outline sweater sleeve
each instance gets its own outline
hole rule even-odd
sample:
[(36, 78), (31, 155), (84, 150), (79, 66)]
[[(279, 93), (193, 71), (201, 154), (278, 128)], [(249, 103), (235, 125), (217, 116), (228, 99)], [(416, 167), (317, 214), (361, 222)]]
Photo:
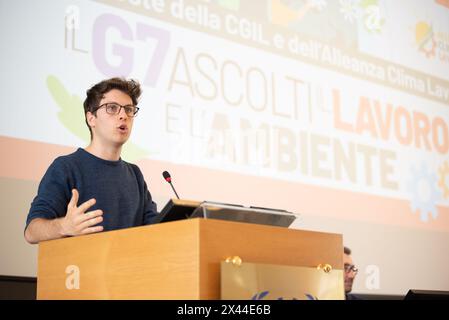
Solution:
[(39, 185), (37, 196), (36, 196), (31, 204), (31, 207), (26, 220), (26, 228), (32, 220), (36, 218), (53, 219), (65, 216), (68, 202), (70, 201), (71, 191), (68, 174), (68, 171), (65, 167), (63, 161), (56, 159), (47, 170)]

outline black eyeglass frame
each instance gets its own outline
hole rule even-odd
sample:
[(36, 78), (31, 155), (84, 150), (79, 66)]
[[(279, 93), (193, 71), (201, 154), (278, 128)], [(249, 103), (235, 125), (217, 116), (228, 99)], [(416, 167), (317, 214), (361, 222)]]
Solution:
[[(134, 105), (125, 105), (123, 106), (115, 102), (107, 102), (97, 107), (94, 111), (95, 112), (104, 107), (105, 107), (107, 113), (112, 115), (116, 115), (120, 113), (122, 108), (124, 109), (126, 114), (130, 117), (135, 117), (138, 112), (140, 109), (140, 108)], [(107, 107), (109, 106), (107, 105), (114, 105), (119, 107), (118, 111), (114, 113), (109, 112)], [(127, 107), (129, 111), (130, 106), (131, 107), (135, 110), (130, 112), (132, 113), (127, 112)]]
[(353, 272), (356, 274), (357, 274), (359, 270), (358, 269), (355, 265), (344, 265), (344, 270), (346, 273)]

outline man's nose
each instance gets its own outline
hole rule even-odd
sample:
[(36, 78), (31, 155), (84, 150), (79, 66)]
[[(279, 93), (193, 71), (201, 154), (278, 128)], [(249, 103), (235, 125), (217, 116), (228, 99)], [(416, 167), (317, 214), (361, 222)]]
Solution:
[(124, 108), (122, 107), (121, 106), (119, 113), (119, 118), (122, 119), (127, 119), (128, 117), (128, 115), (126, 113)]
[(349, 278), (354, 279), (356, 275), (356, 274), (357, 273), (351, 272), (347, 275), (348, 277)]

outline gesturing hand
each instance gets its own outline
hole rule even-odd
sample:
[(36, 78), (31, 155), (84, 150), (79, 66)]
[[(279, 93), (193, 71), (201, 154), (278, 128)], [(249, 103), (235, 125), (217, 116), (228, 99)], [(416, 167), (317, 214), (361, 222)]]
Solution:
[(72, 193), (72, 197), (67, 207), (67, 212), (65, 217), (61, 219), (61, 231), (63, 236), (74, 236), (99, 232), (103, 231), (103, 226), (94, 226), (103, 221), (103, 214), (102, 210), (97, 210), (85, 212), (96, 203), (96, 200), (93, 198), (85, 202), (78, 206), (79, 194), (77, 190), (73, 188)]

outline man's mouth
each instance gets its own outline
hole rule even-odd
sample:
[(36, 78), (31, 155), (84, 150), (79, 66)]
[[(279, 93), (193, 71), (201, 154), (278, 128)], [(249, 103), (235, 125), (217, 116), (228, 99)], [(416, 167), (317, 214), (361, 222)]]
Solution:
[(121, 133), (125, 133), (128, 132), (128, 129), (127, 125), (121, 125), (117, 127), (118, 129)]

